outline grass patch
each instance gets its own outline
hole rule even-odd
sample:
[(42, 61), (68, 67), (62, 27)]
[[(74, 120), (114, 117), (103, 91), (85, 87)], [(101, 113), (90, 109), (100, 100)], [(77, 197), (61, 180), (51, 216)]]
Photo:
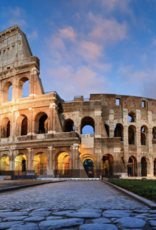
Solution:
[(153, 201), (156, 201), (156, 181), (148, 180), (138, 180), (120, 179), (111, 179), (110, 177), (109, 182), (125, 189), (141, 196), (149, 199)]

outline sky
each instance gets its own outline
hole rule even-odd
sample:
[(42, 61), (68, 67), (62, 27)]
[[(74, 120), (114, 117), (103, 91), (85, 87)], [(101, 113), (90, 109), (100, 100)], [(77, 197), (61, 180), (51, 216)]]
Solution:
[(156, 0), (30, 0), (0, 0), (0, 32), (16, 24), (20, 27), (27, 36), (33, 55), (40, 59), (41, 69), (40, 75), (45, 92), (52, 91), (57, 91), (60, 96), (66, 101), (71, 100), (76, 96), (82, 95), (88, 99), (90, 94), (106, 93), (124, 95), (131, 95), (152, 98), (156, 99), (156, 4)]

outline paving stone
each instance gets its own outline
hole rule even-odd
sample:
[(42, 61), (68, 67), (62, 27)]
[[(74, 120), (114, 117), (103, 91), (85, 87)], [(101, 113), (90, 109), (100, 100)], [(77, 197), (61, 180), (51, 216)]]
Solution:
[(68, 214), (74, 212), (70, 210), (71, 211), (67, 210), (69, 211), (64, 211), (54, 212), (53, 215), (57, 215), (60, 216)]
[(8, 217), (2, 220), (5, 221), (16, 221), (25, 220), (23, 219), (27, 218), (27, 216), (16, 216), (12, 217)]
[(97, 212), (91, 211), (92, 212), (86, 211), (81, 211), (83, 212), (79, 211), (78, 212), (74, 212), (66, 214), (66, 216), (71, 217), (86, 218), (97, 218), (101, 217), (101, 214)]
[(132, 212), (131, 211), (123, 210), (107, 210), (103, 212), (103, 216), (106, 217), (112, 218), (117, 217), (118, 218), (122, 217), (126, 217), (130, 216)]
[(77, 211), (82, 212), (94, 212), (101, 213), (103, 211), (100, 209), (96, 209), (92, 208), (94, 209), (80, 208), (82, 209), (78, 209)]
[(37, 224), (33, 223), (28, 223), (24, 225), (19, 225), (14, 227), (14, 226), (8, 229), (11, 230), (39, 230), (39, 228)]
[(3, 213), (0, 213), (0, 217), (6, 217), (4, 218), (8, 217), (19, 216), (26, 216), (30, 213), (26, 212), (7, 212)]
[(30, 213), (29, 216), (44, 216), (45, 217), (50, 215), (53, 213), (50, 211), (34, 211)]
[(100, 224), (96, 223), (98, 224), (85, 224), (80, 226), (79, 229), (82, 230), (118, 230), (118, 229), (115, 225), (109, 224)]
[(60, 216), (50, 216), (45, 219), (47, 220), (53, 220), (62, 219), (62, 217)]
[(94, 223), (103, 224), (107, 224), (112, 222), (108, 219), (106, 218), (99, 218), (97, 219), (93, 219), (92, 222)]
[(151, 226), (156, 227), (156, 220), (150, 220), (149, 222)]
[(49, 230), (56, 229), (64, 227), (76, 226), (84, 223), (84, 220), (79, 218), (71, 218), (69, 219), (54, 220), (48, 221), (44, 221), (39, 224), (40, 228), (40, 229), (45, 230)]
[(16, 229), (18, 225), (23, 225), (24, 223), (25, 222), (18, 221), (15, 221), (11, 222), (0, 222), (0, 229), (7, 229), (12, 227), (16, 227)]
[(118, 223), (121, 227), (136, 228), (144, 227), (146, 223), (144, 220), (135, 218), (133, 217), (123, 217), (125, 218), (121, 218), (115, 221), (115, 223)]
[(31, 216), (33, 217), (29, 217), (24, 220), (24, 221), (33, 222), (37, 222), (45, 220), (45, 217), (39, 216)]

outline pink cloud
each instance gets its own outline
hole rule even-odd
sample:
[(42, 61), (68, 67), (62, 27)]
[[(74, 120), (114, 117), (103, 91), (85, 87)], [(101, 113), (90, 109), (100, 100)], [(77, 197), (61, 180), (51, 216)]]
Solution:
[(127, 36), (127, 26), (126, 22), (120, 23), (118, 22), (114, 19), (104, 19), (100, 17), (97, 17), (91, 13), (89, 13), (88, 17), (91, 22), (92, 20), (93, 25), (93, 29), (90, 33), (90, 36), (94, 39), (98, 39), (104, 41), (109, 41), (107, 42), (114, 41), (120, 41), (126, 38)]
[(78, 52), (84, 59), (88, 61), (97, 59), (99, 57), (102, 55), (102, 47), (98, 45), (95, 43), (87, 41), (82, 41), (80, 44), (80, 50), (79, 48)]
[(60, 36), (63, 38), (70, 39), (72, 41), (74, 41), (76, 36), (76, 35), (72, 27), (70, 26), (67, 27), (63, 29), (60, 29), (59, 32), (60, 32)]

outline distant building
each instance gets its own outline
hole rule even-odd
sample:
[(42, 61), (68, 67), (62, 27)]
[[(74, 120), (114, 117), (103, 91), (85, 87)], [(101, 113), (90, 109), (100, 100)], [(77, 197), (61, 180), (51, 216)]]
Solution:
[[(40, 63), (38, 58), (33, 56), (26, 37), (17, 25), (16, 25), (0, 33), (0, 171), (16, 171), (25, 174), (30, 173), (32, 169), (39, 175), (47, 176), (80, 177), (99, 177), (100, 175), (107, 176), (139, 176), (151, 178), (156, 175), (156, 100), (138, 97), (128, 96), (123, 96), (112, 94), (91, 94), (89, 99), (85, 99), (81, 96), (74, 97), (74, 101), (66, 102), (55, 92), (45, 93), (39, 76), (40, 72)], [(29, 97), (23, 97), (23, 85), (29, 80)], [(91, 126), (94, 130), (93, 134), (82, 134), (82, 130), (86, 125)], [(12, 87), (12, 100), (8, 101), (10, 87)]]

